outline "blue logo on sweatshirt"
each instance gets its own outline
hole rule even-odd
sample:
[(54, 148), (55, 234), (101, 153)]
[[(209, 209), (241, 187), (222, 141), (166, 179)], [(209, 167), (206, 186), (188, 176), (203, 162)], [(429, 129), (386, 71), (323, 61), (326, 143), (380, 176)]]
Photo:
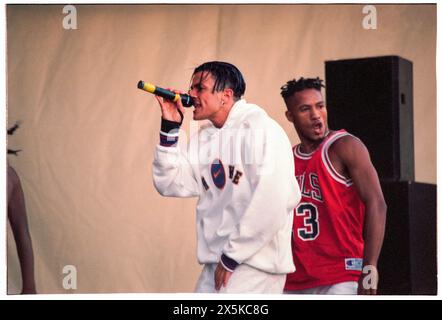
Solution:
[(222, 163), (220, 159), (215, 159), (212, 164), (211, 167), (211, 173), (212, 179), (216, 187), (220, 189), (223, 189), (225, 185), (226, 181), (226, 176), (224, 168)]

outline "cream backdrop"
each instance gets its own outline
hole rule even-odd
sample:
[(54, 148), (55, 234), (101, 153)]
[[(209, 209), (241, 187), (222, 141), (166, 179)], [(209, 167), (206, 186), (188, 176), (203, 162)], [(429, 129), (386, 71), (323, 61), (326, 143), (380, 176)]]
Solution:
[[(195, 210), (196, 199), (163, 198), (153, 188), (151, 166), (154, 148), (159, 139), (160, 111), (153, 96), (137, 89), (136, 84), (141, 79), (163, 86), (187, 89), (193, 69), (202, 62), (213, 60), (229, 61), (239, 67), (247, 82), (246, 99), (260, 105), (283, 126), (293, 143), (298, 142), (295, 132), (284, 116), (283, 102), (279, 95), (279, 87), (288, 80), (302, 75), (324, 77), (324, 60), (389, 55), (399, 55), (412, 61), (414, 68), (414, 120), (416, 181), (436, 183), (436, 5), (377, 5), (377, 30), (367, 30), (362, 27), (363, 5), (76, 5), (78, 30), (63, 29), (63, 5), (7, 5), (7, 118), (9, 127), (21, 119), (22, 126), (8, 141), (8, 147), (23, 149), (18, 157), (8, 156), (9, 163), (16, 168), (23, 184), (34, 251), (37, 289), (40, 293), (169, 292), (192, 292), (201, 268), (196, 261)], [(8, 284), (10, 293), (19, 292), (21, 282), (14, 241), (8, 226)], [(77, 271), (77, 290), (65, 290), (62, 285), (65, 265), (74, 265)], [(188, 110), (184, 128), (188, 133), (191, 115)]]

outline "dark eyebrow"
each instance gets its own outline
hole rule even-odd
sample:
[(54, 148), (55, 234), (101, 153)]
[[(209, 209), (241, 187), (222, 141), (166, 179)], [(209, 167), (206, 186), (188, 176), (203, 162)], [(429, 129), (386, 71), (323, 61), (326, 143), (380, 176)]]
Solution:
[(201, 82), (197, 83), (195, 85), (191, 85), (190, 89), (197, 88), (198, 89), (202, 89), (203, 87), (201, 83)]
[[(307, 104), (301, 104), (303, 105), (299, 105), (298, 108), (306, 107), (310, 107), (313, 106), (314, 105)], [(324, 101), (320, 101), (314, 104), (315, 107), (316, 106), (320, 105), (325, 104)]]

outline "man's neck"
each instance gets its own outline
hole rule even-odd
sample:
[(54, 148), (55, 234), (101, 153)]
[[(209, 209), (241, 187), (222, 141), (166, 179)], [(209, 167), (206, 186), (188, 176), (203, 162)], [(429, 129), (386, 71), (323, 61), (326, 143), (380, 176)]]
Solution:
[(327, 131), (325, 135), (320, 139), (316, 140), (312, 140), (303, 138), (299, 139), (301, 140), (300, 151), (303, 153), (309, 154), (315, 151), (324, 140), (331, 132), (332, 131)]
[(300, 150), (302, 153), (309, 154), (315, 151), (320, 144), (322, 143), (323, 139), (320, 139), (322, 140), (311, 142), (313, 141), (302, 141), (300, 146)]
[(227, 105), (227, 104), (220, 108), (213, 116), (210, 120), (215, 127), (219, 129), (223, 127), (228, 117), (235, 102), (234, 100), (233, 102)]

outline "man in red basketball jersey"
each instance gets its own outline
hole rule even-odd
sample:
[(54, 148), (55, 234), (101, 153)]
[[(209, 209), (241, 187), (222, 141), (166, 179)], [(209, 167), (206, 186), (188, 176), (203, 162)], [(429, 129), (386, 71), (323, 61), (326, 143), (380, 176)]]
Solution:
[(386, 206), (376, 171), (371, 162), (368, 151), (360, 140), (344, 130), (329, 130), (327, 122), (327, 111), (321, 91), (322, 79), (302, 79), (289, 81), (280, 89), (287, 107), (286, 118), (293, 123), (301, 142), (293, 148), (295, 163), (295, 174), (301, 189), (302, 199), (294, 211), (293, 238), (292, 247), (296, 271), (288, 275), (284, 293), (340, 294), (376, 294), (377, 282), (377, 263), (384, 237)]

